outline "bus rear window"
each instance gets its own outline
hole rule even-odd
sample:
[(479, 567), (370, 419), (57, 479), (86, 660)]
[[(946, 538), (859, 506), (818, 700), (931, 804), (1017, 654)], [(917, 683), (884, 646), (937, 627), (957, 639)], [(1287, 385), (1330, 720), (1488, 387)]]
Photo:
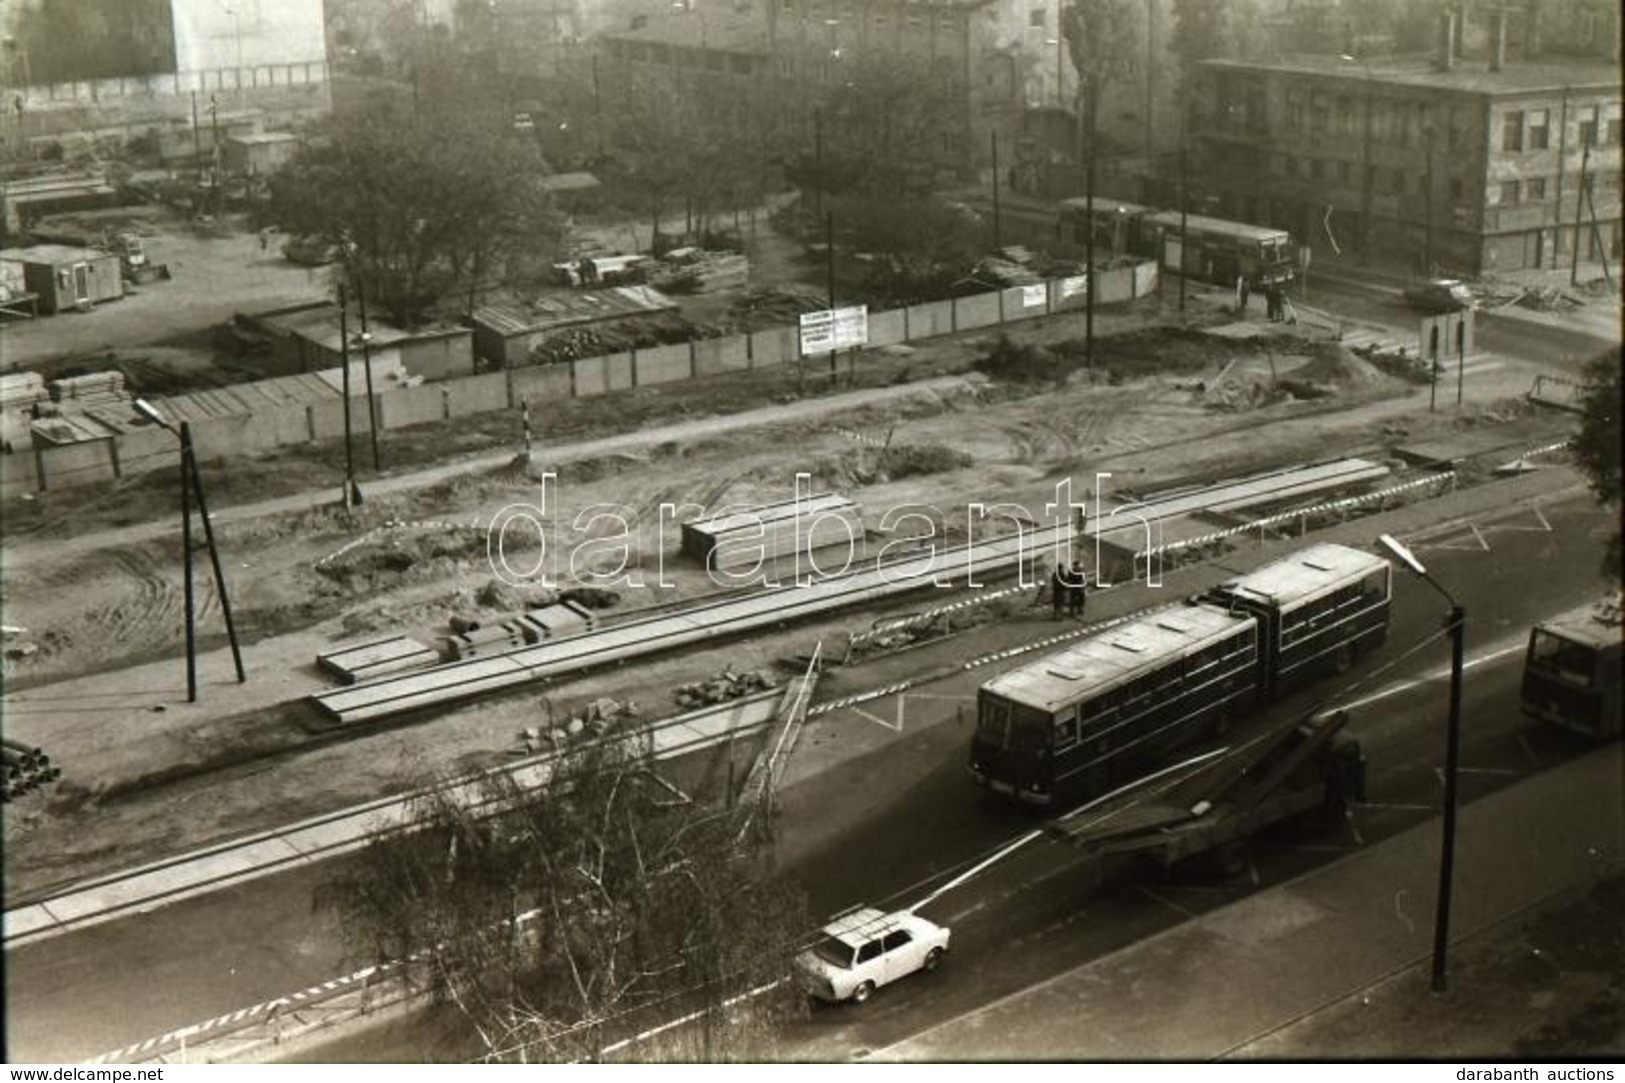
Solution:
[(1590, 687), (1595, 677), (1597, 656), (1593, 649), (1544, 630), (1536, 629), (1532, 635), (1528, 660), (1531, 667), (1550, 674), (1568, 684), (1578, 687)]

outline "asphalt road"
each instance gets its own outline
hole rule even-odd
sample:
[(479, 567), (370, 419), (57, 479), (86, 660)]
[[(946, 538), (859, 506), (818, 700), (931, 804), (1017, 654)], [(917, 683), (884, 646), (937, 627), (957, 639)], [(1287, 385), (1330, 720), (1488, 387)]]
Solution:
[[(1617, 340), (1598, 336), (1584, 325), (1561, 326), (1488, 310), (1477, 313), (1475, 330), (1477, 350), (1554, 367), (1578, 377), (1585, 363), (1603, 350), (1619, 345)], [(1317, 308), (1328, 309), (1347, 319), (1384, 328), (1402, 342), (1414, 342), (1418, 320), (1423, 316), (1404, 300), (1398, 288), (1357, 279), (1316, 277), (1312, 271), (1308, 303)]]
[[(6, 953), (7, 1053), (12, 1061), (78, 1060), (353, 970), (330, 919), (312, 907), (313, 892), (331, 868), (296, 871)], [(888, 989), (861, 1010), (820, 1010), (788, 1036), (795, 1055), (821, 1059), (888, 1044), (969, 1008), (1232, 899), (1256, 885), (1221, 881), (1129, 882), (1105, 890), (1069, 874), (1072, 852), (1046, 840), (934, 904), (926, 913), (954, 924), (956, 950), (943, 973)], [(1035, 818), (973, 788), (963, 770), (969, 734), (954, 716), (953, 701), (993, 675), (990, 667), (911, 694), (908, 737), (800, 786), (785, 816), (809, 815), (879, 778), (900, 780), (855, 829), (805, 853), (794, 865), (819, 913), (859, 902), (907, 904), (996, 845), (1032, 827)], [(1573, 746), (1524, 725), (1516, 710), (1517, 644), (1533, 621), (1591, 596), (1607, 517), (1582, 497), (1546, 508), (1544, 525), (1529, 512), (1512, 512), (1479, 528), (1488, 550), (1464, 527), (1418, 545), (1439, 579), (1458, 588), (1469, 617), (1469, 657), (1504, 651), (1473, 670), (1468, 686), (1464, 800), (1573, 753)], [(1358, 709), (1351, 724), (1368, 745), (1373, 803), (1354, 820), (1362, 839), (1380, 837), (1431, 816), (1437, 802), (1444, 687), (1425, 681)], [(1418, 582), (1399, 579), (1390, 644), (1363, 661), (1350, 678), (1366, 682), (1352, 697), (1435, 672), (1448, 655), (1440, 639), (1379, 674), (1378, 669), (1437, 632), (1443, 615), (1438, 597)], [(444, 1021), (419, 1021), (324, 1046), (315, 1056), (333, 1060), (421, 1060), (459, 1056)], [(1359, 842), (1351, 836), (1264, 846), (1256, 861), (1258, 883), (1270, 883)], [(864, 705), (869, 714), (884, 718), (893, 706), (883, 700)]]

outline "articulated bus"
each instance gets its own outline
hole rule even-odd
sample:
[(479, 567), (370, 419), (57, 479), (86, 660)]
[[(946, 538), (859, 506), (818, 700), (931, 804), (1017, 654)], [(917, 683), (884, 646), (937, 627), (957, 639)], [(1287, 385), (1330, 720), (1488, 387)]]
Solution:
[(1625, 630), (1618, 601), (1584, 605), (1533, 627), (1527, 647), (1521, 691), (1521, 707), (1525, 714), (1540, 721), (1595, 738), (1619, 736), (1625, 729), (1625, 710), (1622, 706), (1622, 661), (1625, 657)]
[(1060, 798), (1083, 799), (1103, 793), (1183, 746), (1223, 733), (1237, 717), (1321, 673), (1346, 671), (1360, 652), (1382, 644), (1387, 634), (1392, 581), (1390, 565), (1381, 557), (1338, 545), (1321, 544), (1222, 585), (1202, 597), (1148, 614), (995, 678), (981, 687), (969, 769), (980, 784), (1029, 804), (1046, 805)]
[(1135, 255), (1157, 261), (1164, 269), (1220, 285), (1233, 286), (1239, 278), (1246, 278), (1250, 289), (1287, 288), (1296, 277), (1297, 248), (1288, 231), (1193, 214), (1182, 217), (1178, 211), (1161, 211), (1137, 204), (1097, 197), (1092, 206), (1087, 199), (1075, 198), (1060, 201), (1057, 231), (1063, 241), (1086, 245), (1091, 227), (1094, 231), (1098, 256)]

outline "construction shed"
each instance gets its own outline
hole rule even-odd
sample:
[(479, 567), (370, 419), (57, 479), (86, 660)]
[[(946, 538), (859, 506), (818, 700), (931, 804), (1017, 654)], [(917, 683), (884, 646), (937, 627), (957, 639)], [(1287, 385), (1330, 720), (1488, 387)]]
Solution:
[(503, 369), (527, 365), (533, 349), (561, 330), (677, 309), (676, 301), (648, 286), (621, 286), (599, 290), (581, 290), (540, 295), (521, 302), (487, 304), (476, 309), (473, 315), (474, 350), (478, 356)]
[(831, 545), (860, 545), (866, 534), (857, 503), (836, 493), (823, 493), (768, 505), (728, 509), (726, 514), (682, 524), (681, 550), (714, 570), (744, 567), (799, 552), (805, 553)]
[(222, 150), (223, 165), (227, 173), (242, 176), (262, 176), (275, 172), (293, 156), (301, 144), (300, 137), (290, 132), (258, 132), (232, 135), (224, 139)]
[(26, 292), (37, 295), (38, 311), (43, 314), (51, 314), (73, 309), (86, 310), (95, 304), (121, 298), (124, 292), (119, 258), (114, 254), (94, 249), (52, 244), (41, 244), (28, 247), (0, 249), (0, 262), (20, 265)]
[[(338, 306), (327, 302), (315, 302), (239, 317), (234, 322), (270, 345), (263, 367), (267, 375), (288, 375), (342, 367), (341, 323)], [(474, 375), (473, 333), (465, 327), (436, 326), (407, 331), (368, 315), (368, 350), (377, 373), (381, 367), (399, 366), (409, 376), (429, 381)], [(362, 361), (359, 314), (353, 308), (348, 319), (351, 364)]]

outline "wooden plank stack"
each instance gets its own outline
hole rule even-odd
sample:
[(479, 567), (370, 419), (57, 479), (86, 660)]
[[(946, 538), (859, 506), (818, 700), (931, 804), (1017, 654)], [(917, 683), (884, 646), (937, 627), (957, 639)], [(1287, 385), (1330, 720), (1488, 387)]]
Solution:
[(131, 401), (131, 397), (125, 390), (123, 372), (110, 371), (63, 378), (50, 382), (50, 397), (66, 409), (75, 409), (82, 412), (89, 408), (117, 406)]

